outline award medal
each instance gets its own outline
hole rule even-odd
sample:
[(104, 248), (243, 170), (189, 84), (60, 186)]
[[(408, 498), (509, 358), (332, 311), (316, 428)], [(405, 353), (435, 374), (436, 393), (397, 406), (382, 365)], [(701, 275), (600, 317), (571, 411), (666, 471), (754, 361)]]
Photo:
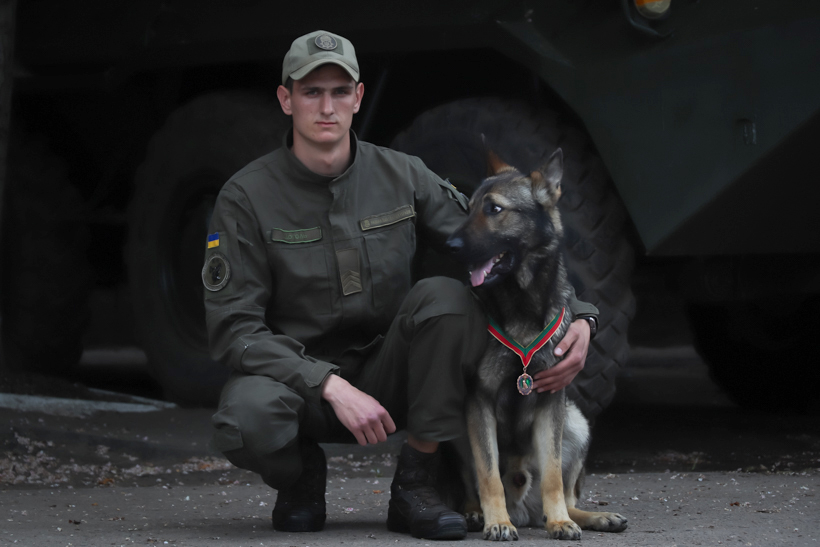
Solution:
[(544, 346), (557, 331), (563, 320), (565, 308), (561, 310), (536, 338), (527, 346), (523, 346), (505, 334), (498, 324), (490, 317), (487, 331), (501, 343), (519, 356), (522, 362), (524, 370), (517, 380), (517, 388), (521, 395), (527, 395), (531, 393), (533, 388), (533, 378), (527, 374), (526, 370), (534, 354)]

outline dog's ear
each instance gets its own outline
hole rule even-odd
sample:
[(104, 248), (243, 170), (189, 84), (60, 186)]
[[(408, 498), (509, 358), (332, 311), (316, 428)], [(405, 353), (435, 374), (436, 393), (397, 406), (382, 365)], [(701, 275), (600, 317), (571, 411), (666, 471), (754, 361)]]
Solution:
[(542, 167), (538, 170), (531, 173), (533, 195), (537, 201), (545, 207), (553, 207), (557, 202), (561, 195), (561, 189), (560, 184), (563, 174), (563, 152), (559, 147), (548, 159)]
[(505, 171), (513, 170), (513, 168), (504, 162), (496, 153), (489, 149), (487, 149), (487, 176), (493, 176)]

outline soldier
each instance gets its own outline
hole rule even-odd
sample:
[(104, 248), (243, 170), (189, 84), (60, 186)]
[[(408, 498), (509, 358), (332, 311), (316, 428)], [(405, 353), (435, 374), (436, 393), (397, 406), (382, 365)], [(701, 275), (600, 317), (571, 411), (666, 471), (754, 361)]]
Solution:
[[(466, 200), (454, 187), (427, 169), (419, 159), (360, 141), (349, 128), (365, 94), (353, 45), (338, 35), (318, 30), (295, 40), (284, 60), (282, 82), (277, 93), (283, 112), (293, 117), (293, 129), (285, 136), (282, 147), (250, 163), (225, 184), (218, 197), (210, 226), (203, 279), (210, 345), (213, 357), (233, 369), (213, 418), (215, 446), (236, 466), (254, 471), (279, 492), (272, 516), (274, 529), (285, 531), (319, 531), (325, 522), (326, 460), (318, 442), (380, 443), (399, 428), (409, 433), (397, 463), (387, 518), (388, 529), (431, 539), (462, 539), (466, 534), (465, 518), (442, 503), (434, 487), (439, 443), (463, 436), (464, 373), (476, 363), (487, 342), (486, 316), (468, 288), (449, 278), (430, 278), (411, 284), (411, 266), (418, 238), (440, 247), (465, 217)], [(566, 386), (583, 366), (590, 338), (588, 318), (597, 315), (595, 307), (574, 300), (572, 310), (576, 318), (557, 351), (567, 352), (563, 362), (535, 380), (536, 390), (556, 390)]]

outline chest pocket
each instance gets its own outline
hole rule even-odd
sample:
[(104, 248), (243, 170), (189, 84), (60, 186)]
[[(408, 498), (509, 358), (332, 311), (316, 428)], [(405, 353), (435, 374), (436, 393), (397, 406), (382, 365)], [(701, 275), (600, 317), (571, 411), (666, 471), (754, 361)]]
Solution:
[(278, 316), (300, 318), (332, 314), (331, 291), (331, 279), (320, 227), (306, 230), (284, 230), (273, 228), (266, 233), (268, 259), (275, 285), (274, 290), (274, 301)]
[(362, 219), (359, 224), (364, 234), (373, 287), (373, 303), (378, 313), (387, 321), (391, 321), (411, 287), (412, 281), (412, 263), (416, 247), (416, 237), (414, 221), (415, 213), (412, 205), (406, 205), (391, 211)]

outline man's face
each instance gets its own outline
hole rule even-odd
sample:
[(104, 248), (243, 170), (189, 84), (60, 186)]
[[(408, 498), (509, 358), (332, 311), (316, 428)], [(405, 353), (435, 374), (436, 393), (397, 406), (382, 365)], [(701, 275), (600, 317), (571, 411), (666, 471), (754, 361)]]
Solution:
[(333, 63), (318, 67), (300, 80), (294, 81), (292, 93), (281, 85), (278, 91), (278, 97), (284, 113), (293, 116), (294, 139), (301, 138), (315, 145), (334, 145), (347, 138), (354, 114), (358, 112), (363, 94), (363, 84), (357, 84), (344, 69)]

